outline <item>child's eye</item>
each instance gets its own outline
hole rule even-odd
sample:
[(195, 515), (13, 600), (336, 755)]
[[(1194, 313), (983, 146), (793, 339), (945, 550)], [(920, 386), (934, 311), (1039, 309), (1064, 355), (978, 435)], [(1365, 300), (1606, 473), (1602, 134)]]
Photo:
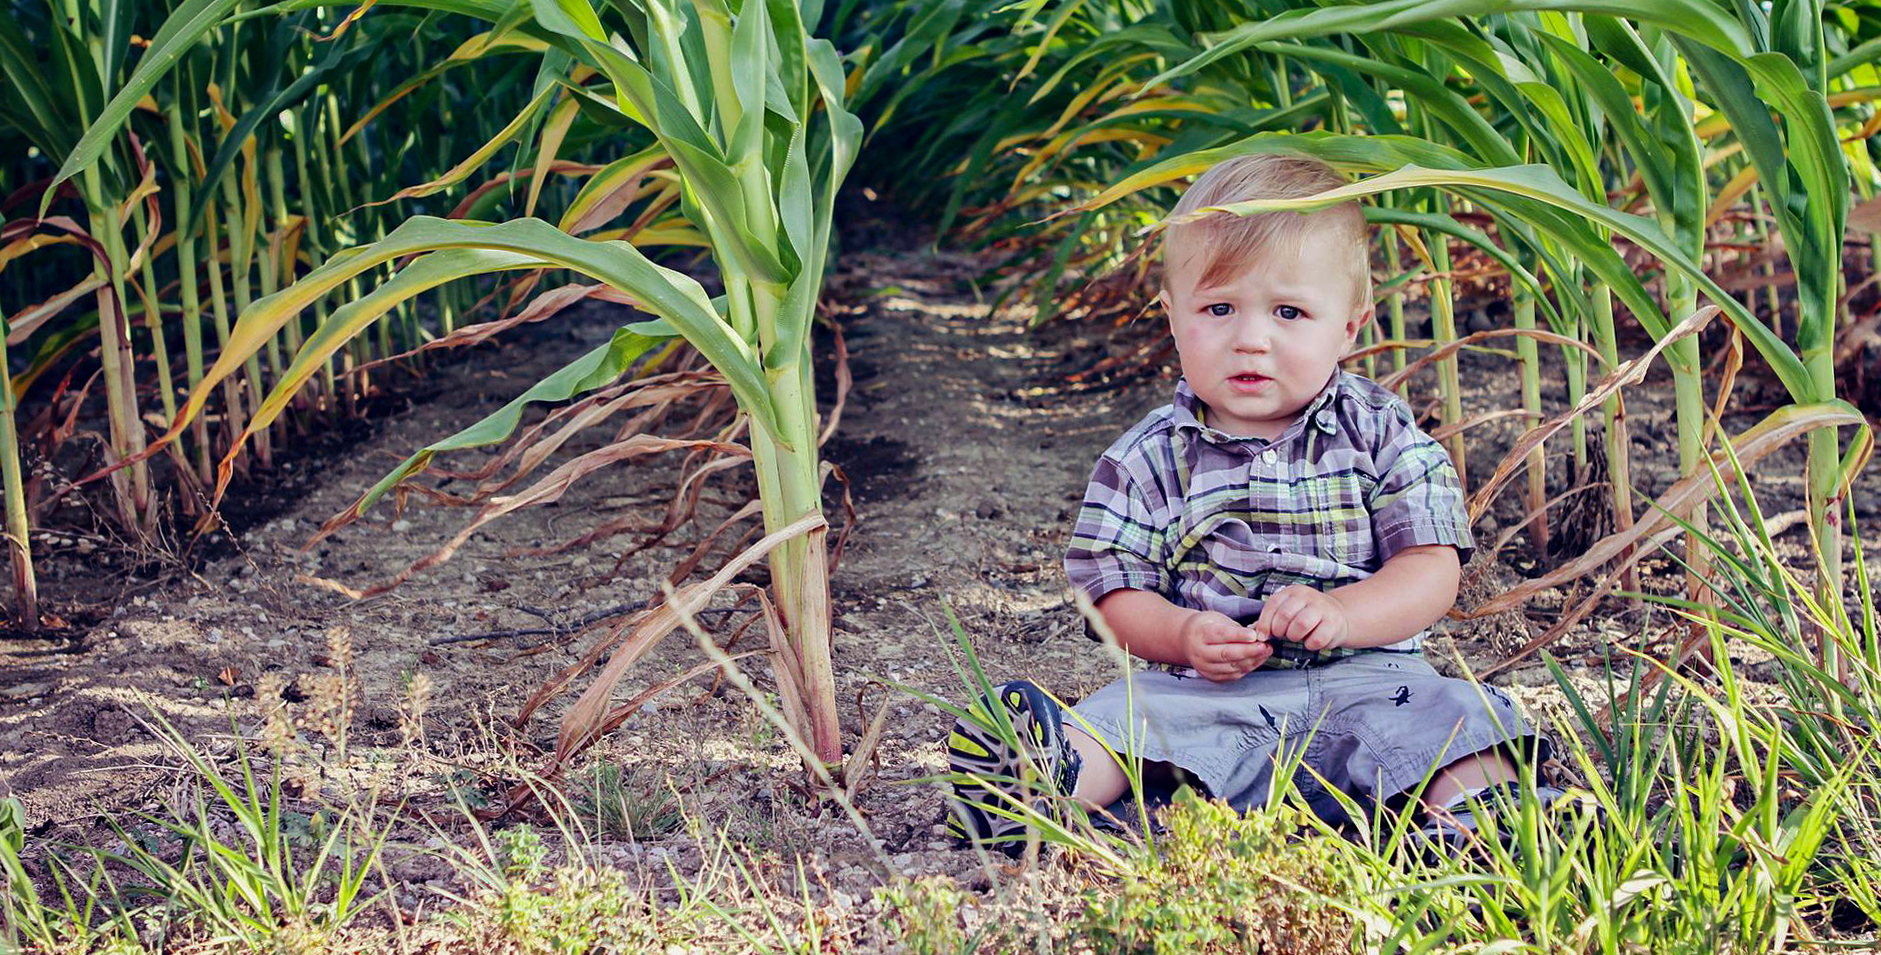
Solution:
[(1281, 305), (1276, 308), (1275, 312), (1277, 316), (1285, 320), (1295, 320), (1304, 317), (1304, 313), (1295, 306), (1287, 305)]
[(1208, 305), (1205, 309), (1208, 314), (1217, 317), (1227, 317), (1233, 313), (1233, 306), (1227, 303), (1215, 303)]

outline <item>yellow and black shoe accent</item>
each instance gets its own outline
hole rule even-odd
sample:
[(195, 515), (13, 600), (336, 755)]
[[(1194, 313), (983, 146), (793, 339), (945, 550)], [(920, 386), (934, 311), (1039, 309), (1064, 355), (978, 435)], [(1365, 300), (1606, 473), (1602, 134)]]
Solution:
[[(949, 809), (948, 831), (963, 844), (976, 842), (1015, 856), (1023, 849), (1027, 825), (1009, 816), (1022, 803), (1041, 813), (1055, 812), (1055, 805), (1074, 790), (1082, 759), (1065, 738), (1061, 707), (1044, 690), (1025, 680), (1005, 684), (994, 693), (997, 701), (982, 699), (973, 719), (956, 721), (947, 743), (950, 770), (957, 774), (971, 774), (984, 782), (966, 779), (954, 783)], [(997, 726), (1001, 710), (1012, 729), (1013, 746)]]

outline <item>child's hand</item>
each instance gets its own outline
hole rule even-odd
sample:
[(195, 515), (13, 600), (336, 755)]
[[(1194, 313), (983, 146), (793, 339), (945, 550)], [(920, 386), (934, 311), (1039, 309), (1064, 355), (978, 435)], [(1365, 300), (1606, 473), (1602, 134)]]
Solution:
[(1281, 639), (1304, 644), (1307, 650), (1316, 651), (1342, 646), (1352, 636), (1344, 605), (1331, 594), (1307, 586), (1295, 584), (1285, 587), (1266, 600), (1261, 615), (1251, 628), (1264, 639)]
[(1181, 637), (1189, 665), (1205, 678), (1219, 683), (1238, 679), (1265, 663), (1272, 654), (1272, 648), (1267, 639), (1218, 611), (1195, 612), (1183, 625)]

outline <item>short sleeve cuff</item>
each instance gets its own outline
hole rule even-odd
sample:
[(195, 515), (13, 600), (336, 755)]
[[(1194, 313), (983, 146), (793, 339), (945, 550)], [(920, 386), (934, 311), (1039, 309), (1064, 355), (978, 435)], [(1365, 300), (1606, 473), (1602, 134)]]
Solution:
[(1399, 521), (1375, 532), (1377, 552), (1381, 561), (1387, 561), (1406, 548), (1428, 545), (1447, 545), (1458, 549), (1459, 564), (1467, 563), (1474, 551), (1473, 541), (1467, 529), (1451, 521), (1431, 520)]
[(1094, 603), (1111, 592), (1126, 589), (1144, 590), (1168, 597), (1173, 589), (1166, 575), (1150, 572), (1108, 572), (1089, 576), (1079, 575), (1069, 575), (1072, 585)]

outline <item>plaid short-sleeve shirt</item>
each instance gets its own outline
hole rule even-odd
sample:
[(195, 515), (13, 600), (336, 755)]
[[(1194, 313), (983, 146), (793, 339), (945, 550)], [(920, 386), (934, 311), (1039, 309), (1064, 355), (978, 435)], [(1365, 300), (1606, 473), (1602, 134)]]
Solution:
[[(1248, 625), (1258, 619), (1266, 598), (1287, 585), (1303, 584), (1327, 591), (1368, 577), (1399, 551), (1415, 545), (1452, 545), (1466, 561), (1472, 548), (1464, 495), (1446, 449), (1417, 427), (1409, 407), (1394, 393), (1361, 376), (1340, 370), (1281, 435), (1271, 441), (1232, 436), (1205, 425), (1202, 404), (1184, 380), (1177, 384), (1174, 402), (1154, 411), (1120, 438), (1098, 459), (1064, 563), (1070, 582), (1094, 601), (1111, 591), (1128, 588), (1156, 592), (1180, 607), (1217, 611)], [(1315, 652), (1282, 641), (1267, 666), (1302, 666), (1360, 652), (1346, 647)], [(1380, 650), (1415, 652), (1421, 644), (1421, 633)]]

